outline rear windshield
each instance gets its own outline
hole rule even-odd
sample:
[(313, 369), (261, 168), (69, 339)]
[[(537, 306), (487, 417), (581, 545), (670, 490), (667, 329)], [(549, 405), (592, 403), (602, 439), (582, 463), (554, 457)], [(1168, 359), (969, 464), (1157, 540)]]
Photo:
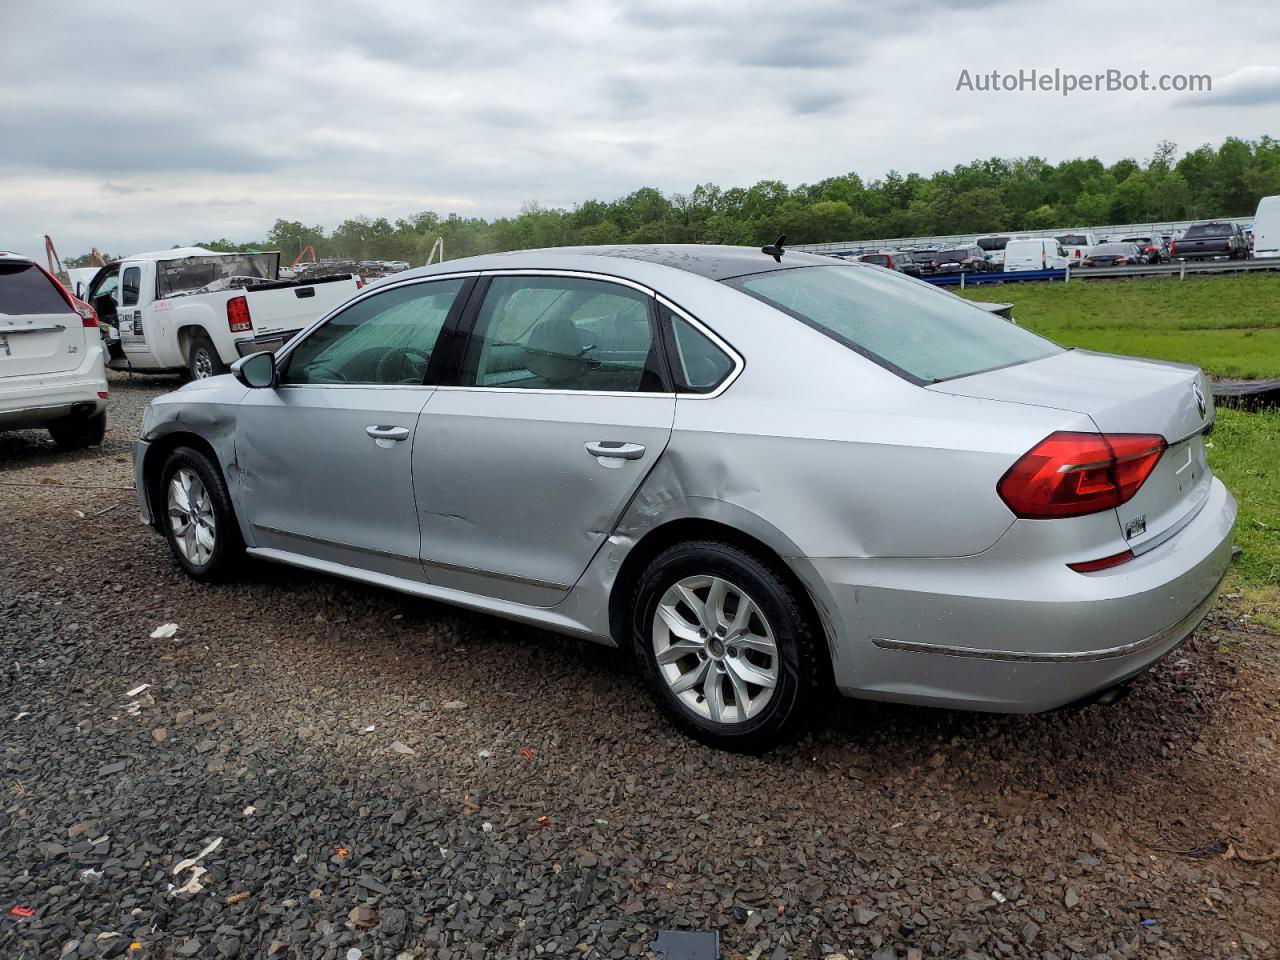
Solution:
[(1224, 237), (1229, 235), (1233, 232), (1230, 224), (1224, 223), (1207, 223), (1203, 224), (1195, 224), (1188, 228), (1183, 236), (1187, 239)]
[(1068, 234), (1057, 238), (1059, 242), (1066, 246), (1088, 245), (1088, 239), (1085, 235), (1075, 234)]
[(35, 265), (27, 262), (0, 262), (0, 315), (15, 315), (59, 313), (74, 312), (53, 281)]
[(1093, 248), (1091, 252), (1091, 256), (1104, 256), (1127, 255), (1135, 252), (1135, 245), (1131, 243), (1104, 243)]
[(836, 265), (786, 269), (732, 279), (725, 282), (755, 298), (775, 307), (907, 379), (921, 385), (1035, 360), (1063, 351), (1057, 345), (969, 303), (951, 293), (891, 271)]
[(996, 251), (1005, 250), (1010, 238), (1004, 237), (983, 237), (976, 240), (976, 245), (985, 251)]
[(863, 262), (875, 264), (883, 266), (887, 266), (889, 261), (889, 256), (882, 254), (868, 254), (858, 258)]
[(197, 256), (157, 263), (157, 297), (162, 298), (213, 292), (233, 288), (247, 288), (276, 281), (278, 276), (279, 253), (246, 253), (217, 256)]
[(971, 256), (970, 250), (966, 249), (955, 249), (943, 251), (936, 255), (936, 259), (941, 262), (959, 262)]

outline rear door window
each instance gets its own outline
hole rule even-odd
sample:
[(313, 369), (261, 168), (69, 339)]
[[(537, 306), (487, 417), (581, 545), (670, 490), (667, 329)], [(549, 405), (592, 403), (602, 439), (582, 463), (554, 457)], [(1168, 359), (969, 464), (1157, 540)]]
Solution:
[(0, 260), (0, 314), (11, 315), (41, 314), (73, 312), (71, 307), (53, 280), (34, 264), (29, 262)]
[(851, 265), (792, 268), (735, 278), (725, 282), (799, 320), (914, 383), (925, 384), (1039, 359), (1063, 351), (1056, 344), (998, 317), (950, 293), (893, 272)]

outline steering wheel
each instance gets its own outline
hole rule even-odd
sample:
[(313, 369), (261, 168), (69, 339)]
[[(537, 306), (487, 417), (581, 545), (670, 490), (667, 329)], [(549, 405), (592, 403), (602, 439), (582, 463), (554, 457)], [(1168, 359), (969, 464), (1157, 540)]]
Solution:
[(398, 383), (409, 384), (420, 383), (425, 375), (430, 356), (414, 348), (390, 349), (379, 360), (375, 370), (375, 381), (382, 384)]

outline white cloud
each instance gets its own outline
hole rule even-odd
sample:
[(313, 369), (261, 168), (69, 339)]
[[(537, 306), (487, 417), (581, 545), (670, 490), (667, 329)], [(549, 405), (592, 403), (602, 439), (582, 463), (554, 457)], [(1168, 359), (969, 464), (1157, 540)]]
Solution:
[[(214, 238), (259, 239), (277, 216), (332, 227), (349, 216), (409, 215), (422, 209), (490, 216), (515, 212), (530, 200), (549, 206), (620, 196), (646, 184), (681, 193), (706, 180), (733, 187), (771, 178), (797, 183), (854, 170), (870, 180), (892, 169), (928, 173), (979, 157), (1037, 154), (1053, 161), (1076, 155), (1145, 156), (1166, 137), (1188, 148), (1229, 135), (1258, 136), (1276, 125), (1246, 97), (1274, 83), (1274, 67), (1239, 67), (1266, 62), (1280, 46), (1280, 9), (1271, 3), (1237, 4), (1230, 19), (1205, 4), (1166, 2), (1156, 17), (1145, 7), (1107, 7), (1105, 30), (1086, 7), (1006, 3), (901, 5), (831, 0), (705, 0), (683, 3), (529, 3), (453, 0), (411, 5), (314, 0), (304, 7), (236, 2), (200, 6), (136, 0), (123, 7), (83, 1), (7, 0), (0, 51), (0, 245), (36, 254), (47, 231), (66, 255), (96, 246), (118, 253)], [(1097, 70), (1209, 73), (1215, 77), (1214, 109), (1179, 110), (1177, 96), (956, 93), (959, 71), (1057, 67), (1078, 72)]]

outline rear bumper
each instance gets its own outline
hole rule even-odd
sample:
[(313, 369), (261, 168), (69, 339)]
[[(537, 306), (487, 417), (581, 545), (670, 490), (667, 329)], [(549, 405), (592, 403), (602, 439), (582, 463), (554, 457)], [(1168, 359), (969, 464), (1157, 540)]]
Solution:
[(0, 378), (0, 429), (27, 429), (45, 426), (51, 422), (72, 415), (92, 416), (105, 410), (108, 401), (102, 395), (108, 391), (100, 347), (94, 343), (93, 354), (79, 368), (62, 373)]
[(1057, 559), (1036, 560), (1019, 543), (1017, 523), (1002, 542), (981, 555), (953, 560), (816, 560), (812, 563), (836, 602), (836, 684), (848, 696), (1003, 712), (1039, 712), (1072, 703), (1142, 672), (1178, 646), (1206, 616), (1229, 562), (1236, 503), (1216, 478), (1198, 515), (1172, 539), (1120, 566), (1091, 574), (1076, 574)]

